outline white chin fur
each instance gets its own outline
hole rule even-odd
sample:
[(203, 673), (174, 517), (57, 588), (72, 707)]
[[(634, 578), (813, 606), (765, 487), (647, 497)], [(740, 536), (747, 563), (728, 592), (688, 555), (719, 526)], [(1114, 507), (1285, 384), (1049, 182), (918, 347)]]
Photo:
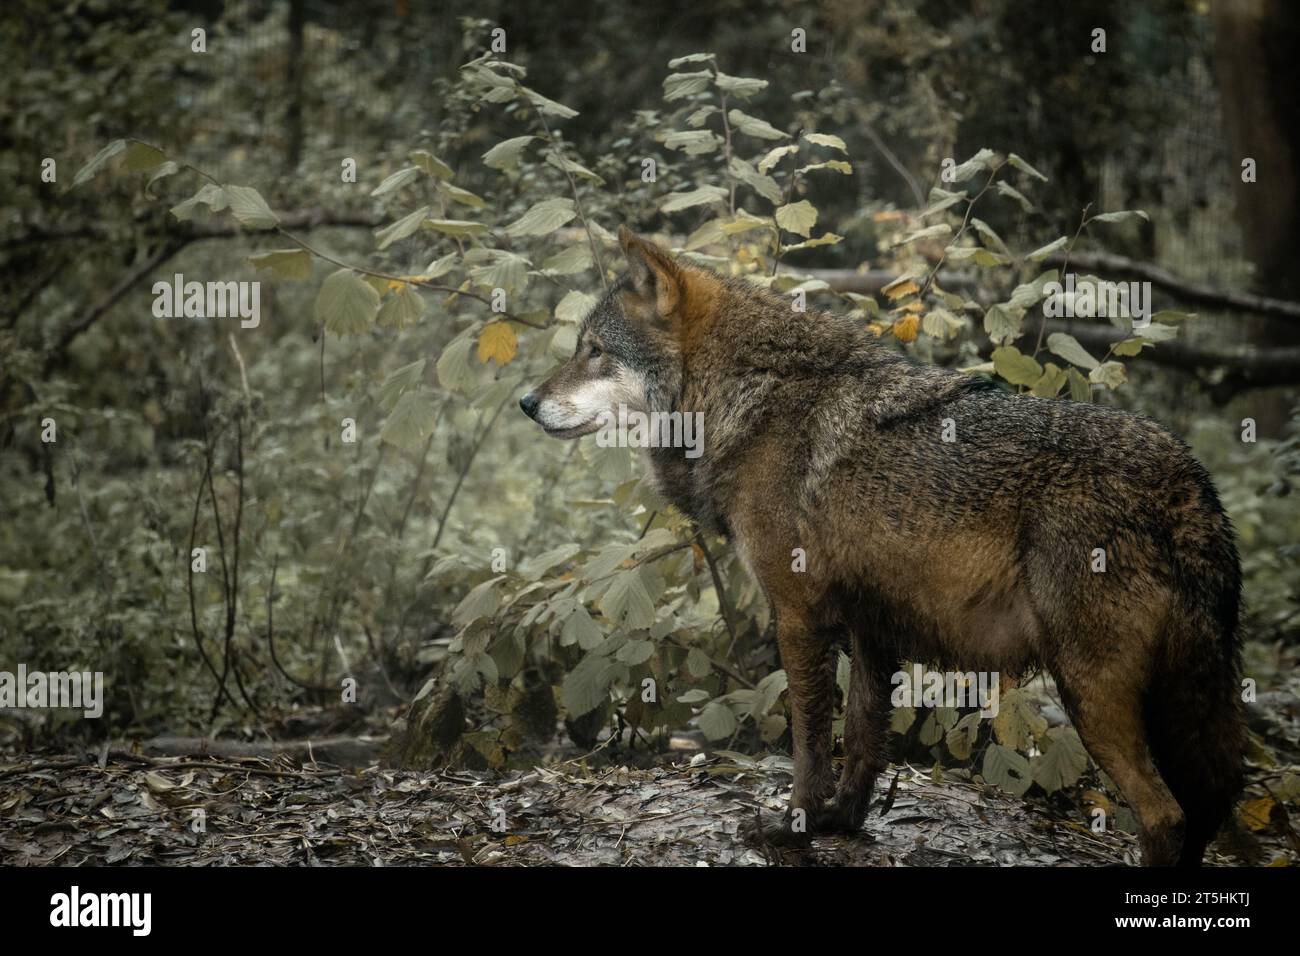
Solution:
[(593, 422), (602, 414), (616, 415), (620, 404), (638, 408), (644, 401), (638, 383), (632, 375), (623, 370), (618, 376), (589, 382), (566, 395), (545, 399), (540, 403), (534, 419), (546, 429), (558, 431), (583, 427)]

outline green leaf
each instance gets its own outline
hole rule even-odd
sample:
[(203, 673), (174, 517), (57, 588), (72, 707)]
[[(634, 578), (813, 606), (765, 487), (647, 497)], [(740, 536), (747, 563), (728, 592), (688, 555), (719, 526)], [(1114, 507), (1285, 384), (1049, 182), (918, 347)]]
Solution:
[(582, 321), (595, 307), (598, 303), (595, 297), (578, 291), (570, 291), (560, 300), (555, 309), (556, 318), (561, 322), (574, 323)]
[(997, 743), (991, 743), (986, 750), (981, 773), (986, 781), (1017, 796), (1023, 796), (1033, 782), (1028, 761), (1024, 756), (1014, 750)]
[(890, 721), (890, 730), (899, 734), (906, 734), (915, 722), (916, 714), (916, 709), (912, 707), (897, 707), (891, 708)]
[(698, 726), (708, 740), (714, 741), (725, 739), (735, 732), (737, 725), (735, 714), (728, 705), (715, 700), (706, 705), (698, 719)]
[(742, 99), (746, 99), (762, 91), (768, 87), (769, 81), (756, 78), (731, 76), (718, 71), (715, 80), (717, 87), (732, 96)]
[(999, 195), (1012, 199), (1019, 204), (1022, 210), (1027, 213), (1034, 211), (1034, 206), (1031, 201), (1020, 192), (1010, 185), (1000, 180), (995, 183), (995, 188)]
[(386, 227), (375, 231), (375, 237), (380, 250), (385, 249), (392, 244), (412, 235), (418, 230), (428, 214), (430, 207), (424, 205)]
[(1090, 371), (1089, 381), (1096, 384), (1101, 384), (1113, 390), (1119, 388), (1126, 380), (1126, 369), (1122, 363), (1114, 361), (1106, 361)]
[(1081, 402), (1089, 402), (1091, 395), (1091, 389), (1088, 381), (1076, 368), (1069, 368), (1068, 377), (1072, 401)]
[(970, 713), (961, 718), (953, 728), (947, 732), (945, 739), (948, 749), (953, 756), (960, 760), (966, 760), (970, 758), (975, 743), (978, 737), (980, 722), (980, 713)]
[(619, 648), (615, 655), (615, 659), (630, 666), (635, 666), (645, 662), (654, 654), (655, 646), (652, 641), (644, 639), (629, 640), (629, 641)]
[(147, 172), (163, 164), (166, 159), (166, 153), (150, 145), (134, 140), (128, 140), (126, 149), (121, 162), (122, 168), (128, 172)]
[[(1189, 313), (1167, 310), (1162, 310), (1154, 314), (1151, 318), (1151, 323), (1163, 323), (1180, 322), (1194, 320), (1199, 316), (1195, 313)], [(1145, 335), (1146, 330), (1143, 330)]]
[(231, 213), (241, 224), (250, 228), (262, 230), (274, 228), (279, 222), (277, 217), (257, 190), (251, 187), (239, 186), (226, 186), (224, 190)]
[(1031, 699), (1022, 690), (1014, 688), (1002, 694), (997, 713), (992, 720), (995, 737), (1005, 746), (1022, 750), (1027, 749), (1047, 727), (1047, 722), (1041, 715)]
[(713, 75), (709, 70), (695, 72), (675, 73), (668, 75), (663, 81), (663, 98), (667, 103), (704, 92), (709, 88)]
[(417, 167), (413, 166), (404, 168), (393, 173), (387, 177), (369, 194), (373, 197), (382, 196), (394, 191), (415, 180), (421, 175), (421, 170)]
[(1046, 258), (1054, 252), (1066, 246), (1069, 241), (1067, 237), (1063, 236), (1029, 253), (1026, 257), (1028, 260), (1036, 262)]
[(593, 651), (588, 653), (565, 677), (562, 689), (562, 701), (569, 718), (577, 717), (596, 709), (608, 699), (609, 690), (621, 667), (602, 654)]
[(1012, 384), (1030, 386), (1036, 383), (1042, 377), (1042, 367), (1030, 356), (1024, 355), (1015, 346), (1005, 345), (994, 350), (991, 357), (998, 374)]
[(174, 161), (169, 160), (161, 164), (154, 168), (146, 184), (146, 193), (152, 195), (151, 190), (154, 184), (166, 177), (178, 173), (181, 168), (179, 164)]
[(686, 666), (690, 675), (698, 680), (705, 678), (712, 672), (713, 666), (707, 654), (699, 648), (691, 648), (687, 655)]
[(669, 193), (664, 199), (660, 207), (662, 212), (667, 213), (679, 211), (701, 205), (722, 202), (728, 198), (728, 191), (722, 187), (711, 185), (706, 185), (690, 191)]
[(1031, 387), (1031, 394), (1041, 397), (1056, 397), (1068, 380), (1067, 371), (1048, 361), (1044, 367), (1043, 376)]
[(313, 270), (312, 256), (304, 249), (283, 249), (269, 251), (265, 253), (249, 256), (248, 261), (259, 271), (265, 270), (280, 278), (294, 280), (305, 280), (311, 278)]
[(965, 327), (964, 321), (942, 307), (936, 307), (924, 316), (921, 327), (925, 334), (942, 341), (953, 337)]
[(315, 301), (315, 315), (328, 332), (338, 335), (362, 334), (368, 330), (378, 311), (380, 299), (378, 292), (360, 276), (348, 269), (339, 269), (324, 280)]
[(417, 323), (424, 313), (425, 306), (423, 298), (416, 289), (408, 285), (392, 293), (384, 300), (376, 318), (377, 325), (382, 328), (402, 329)]
[(839, 160), (827, 160), (827, 161), (810, 164), (799, 168), (796, 172), (800, 175), (813, 171), (824, 169), (830, 169), (838, 172), (844, 175), (851, 175), (853, 171), (849, 163)]
[(715, 54), (711, 53), (696, 53), (675, 58), (669, 61), (668, 66), (669, 69), (677, 69), (685, 65), (701, 62), (711, 62), (715, 60)]
[(970, 260), (983, 267), (991, 267), (1009, 265), (1012, 260), (1008, 254), (996, 252), (979, 246), (950, 246), (946, 248), (945, 253), (948, 260), (955, 262)]
[(426, 363), (426, 359), (420, 359), (414, 362), (400, 367), (386, 376), (379, 389), (378, 398), (379, 404), (387, 410), (391, 410), (403, 393), (419, 385), (422, 381)]
[(584, 606), (580, 605), (566, 618), (562, 629), (560, 642), (564, 646), (569, 646), (576, 643), (579, 647), (585, 650), (590, 650), (604, 641), (604, 635), (587, 610)]
[(454, 175), (452, 169), (430, 152), (421, 149), (410, 152), (407, 156), (414, 165), (432, 177), (442, 180), (450, 180)]
[(1090, 370), (1098, 368), (1100, 363), (1088, 353), (1077, 341), (1074, 337), (1064, 333), (1057, 332), (1048, 336), (1047, 342), (1049, 350), (1053, 353), (1065, 359), (1074, 365)]
[(838, 136), (832, 134), (812, 133), (806, 133), (803, 138), (809, 142), (815, 144), (836, 149), (847, 154), (848, 152), (845, 142)]
[(1076, 731), (1068, 727), (1053, 727), (1046, 732), (1046, 745), (1043, 753), (1031, 761), (1031, 776), (1033, 781), (1049, 794), (1073, 785), (1080, 779), (1088, 764), (1088, 755)]
[(913, 232), (899, 241), (898, 245), (906, 245), (918, 240), (945, 237), (952, 235), (952, 227), (947, 223), (939, 223)]
[(437, 404), (432, 393), (425, 389), (405, 391), (400, 397), (391, 413), (385, 421), (380, 434), (381, 440), (395, 445), (407, 451), (418, 451), (433, 432), (437, 417)]
[(593, 263), (591, 248), (588, 242), (577, 242), (544, 261), (542, 265), (542, 272), (548, 276), (571, 275), (580, 273), (592, 267)]
[(759, 162), (757, 168), (759, 172), (766, 174), (787, 155), (799, 154), (799, 145), (788, 144), (771, 149)]
[(776, 210), (775, 217), (779, 226), (783, 229), (805, 237), (809, 237), (818, 217), (817, 209), (805, 199), (798, 202), (785, 205)]
[(537, 580), (554, 567), (568, 560), (581, 551), (581, 546), (575, 543), (567, 543), (532, 556), (521, 562), (518, 567), (519, 574), (528, 580)]
[[(787, 252), (836, 244), (844, 240), (843, 236), (828, 232), (821, 235), (796, 244), (782, 246), (783, 251)], [(806, 282), (799, 285), (809, 291), (814, 287)], [(817, 288), (830, 288), (827, 284)]]
[(775, 180), (757, 171), (752, 165), (737, 157), (733, 156), (728, 167), (734, 177), (757, 192), (764, 198), (774, 205), (779, 204), (783, 198), (781, 190)]
[(994, 154), (990, 149), (981, 149), (973, 157), (961, 164), (954, 167), (951, 173), (945, 178), (945, 182), (954, 183), (962, 183), (969, 180), (982, 170), (991, 170), (993, 166)]
[(788, 689), (788, 678), (785, 669), (778, 669), (760, 680), (756, 686), (754, 696), (749, 709), (749, 714), (754, 717), (760, 717), (768, 713), (777, 704), (782, 693)]
[(995, 344), (1006, 344), (1018, 337), (1021, 333), (1021, 324), (1025, 310), (1012, 308), (1002, 304), (995, 304), (986, 311), (983, 324), (986, 332)]
[(965, 193), (945, 190), (937, 186), (932, 188), (929, 197), (930, 204), (918, 217), (923, 219), (945, 210), (958, 203), (967, 199)]
[(574, 201), (566, 197), (559, 197), (541, 201), (533, 206), (518, 219), (504, 228), (506, 234), (514, 237), (547, 235), (569, 222), (577, 215)]
[(446, 182), (438, 184), (440, 193), (453, 202), (473, 208), (483, 208), (486, 204), (486, 200), (470, 191)]
[(491, 289), (501, 288), (509, 292), (524, 288), (528, 282), (528, 260), (521, 256), (502, 250), (485, 250), (486, 262), (471, 269), (470, 276), (473, 282)]
[(474, 382), (475, 376), (470, 361), (471, 352), (475, 346), (479, 326), (477, 322), (445, 347), (436, 364), (437, 377), (440, 384), (448, 390), (462, 392)]
[(736, 131), (752, 137), (770, 140), (789, 138), (789, 134), (781, 131), (773, 127), (764, 120), (749, 115), (737, 109), (732, 109), (727, 113), (729, 123)]
[(579, 115), (578, 111), (546, 97), (539, 93), (525, 86), (519, 85), (518, 89), (529, 101), (534, 108), (539, 112), (562, 119), (567, 119)]
[(601, 597), (599, 606), (603, 614), (617, 624), (633, 630), (647, 628), (653, 624), (655, 619), (654, 606), (645, 585), (642, 575), (642, 568), (637, 567), (617, 573), (607, 589)]
[(491, 168), (503, 171), (512, 170), (518, 168), (524, 151), (528, 143), (539, 138), (533, 135), (524, 135), (502, 141), (483, 154), (482, 161)]
[(546, 152), (546, 162), (550, 165), (563, 171), (588, 180), (599, 186), (604, 184), (603, 178), (585, 166), (563, 155), (554, 149)]
[(195, 195), (171, 208), (170, 212), (178, 221), (189, 221), (193, 218), (197, 209), (200, 205), (208, 206), (211, 212), (218, 212), (224, 210), (227, 206), (227, 199), (225, 191), (221, 187), (209, 183), (201, 187)]
[(1123, 222), (1132, 219), (1139, 219), (1149, 222), (1150, 220), (1148, 214), (1140, 210), (1123, 210), (1119, 211), (1099, 214), (1088, 219), (1088, 223), (1094, 222), (1114, 223)]
[(1008, 301), (1009, 305), (1022, 309), (1026, 309), (1035, 305), (1043, 299), (1046, 293), (1046, 285), (1058, 279), (1058, 272), (1054, 270), (1047, 270), (1029, 282), (1017, 286)]
[(469, 237), (487, 232), (488, 228), (486, 224), (472, 221), (447, 219), (434, 219), (430, 218), (423, 221), (422, 228), (457, 237)]
[(681, 150), (689, 156), (698, 156), (715, 152), (724, 143), (723, 139), (711, 131), (707, 130), (688, 130), (669, 133), (664, 140), (665, 147), (674, 150)]
[(476, 586), (459, 602), (452, 615), (452, 621), (458, 627), (464, 627), (476, 620), (490, 617), (495, 614), (500, 604), (499, 586), (504, 579), (502, 574), (482, 582)]
[(986, 245), (1009, 257), (1010, 253), (1003, 241), (987, 223), (977, 218), (971, 218), (971, 224), (979, 235), (984, 239)]
[(1043, 182), (1048, 182), (1048, 177), (1043, 174), (1015, 153), (1010, 153), (1007, 158), (1008, 164), (1021, 171)]
[(125, 151), (127, 147), (127, 140), (119, 139), (111, 142), (104, 147), (85, 165), (78, 172), (73, 180), (71, 189), (83, 184), (98, 174), (112, 159)]

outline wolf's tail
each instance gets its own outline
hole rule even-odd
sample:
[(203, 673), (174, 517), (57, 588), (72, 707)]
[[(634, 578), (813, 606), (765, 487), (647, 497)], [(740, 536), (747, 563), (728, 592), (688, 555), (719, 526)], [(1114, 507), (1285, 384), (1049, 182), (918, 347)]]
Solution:
[(1146, 718), (1149, 743), (1156, 766), (1184, 813), (1186, 821), (1184, 848), (1178, 865), (1196, 866), (1233, 807), (1243, 783), (1246, 738), (1244, 706), (1241, 699), (1240, 572), (1229, 531), (1192, 558), (1185, 553), (1174, 564), (1184, 586), (1180, 588), (1186, 607), (1170, 629), (1150, 685)]

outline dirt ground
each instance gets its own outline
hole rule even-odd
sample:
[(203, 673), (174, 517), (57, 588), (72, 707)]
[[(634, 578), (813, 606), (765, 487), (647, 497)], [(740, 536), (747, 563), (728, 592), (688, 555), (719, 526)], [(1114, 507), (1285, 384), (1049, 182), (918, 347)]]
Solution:
[[(521, 773), (421, 773), (380, 769), (346, 770), (319, 764), (296, 765), (287, 759), (237, 760), (145, 757), (112, 752), (97, 760), (61, 755), (0, 758), (0, 863), (21, 866), (109, 864), (140, 865), (602, 865), (759, 866), (775, 864), (900, 866), (1035, 865), (1115, 865), (1135, 862), (1136, 840), (1127, 833), (1094, 834), (1083, 823), (948, 772), (936, 783), (927, 771), (901, 765), (891, 796), (884, 787), (860, 835), (816, 839), (806, 851), (751, 846), (736, 835), (739, 825), (759, 809), (781, 810), (789, 777), (781, 757), (755, 762), (734, 754), (701, 755), (675, 765), (644, 770), (615, 767), (592, 770), (581, 760)], [(1261, 862), (1296, 863), (1295, 851), (1287, 848), (1264, 852)], [(1207, 863), (1238, 862), (1215, 849)]]

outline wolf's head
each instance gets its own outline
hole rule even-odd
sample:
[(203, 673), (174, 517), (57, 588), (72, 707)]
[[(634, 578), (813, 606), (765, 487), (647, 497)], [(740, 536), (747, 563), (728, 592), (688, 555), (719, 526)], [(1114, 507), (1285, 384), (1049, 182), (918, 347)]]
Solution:
[(554, 438), (576, 438), (595, 431), (618, 416), (620, 406), (639, 412), (671, 410), (681, 384), (682, 331), (690, 299), (700, 299), (706, 274), (674, 262), (665, 251), (620, 226), (619, 241), (628, 261), (628, 272), (619, 278), (582, 323), (574, 355), (542, 384), (522, 397), (519, 406)]

